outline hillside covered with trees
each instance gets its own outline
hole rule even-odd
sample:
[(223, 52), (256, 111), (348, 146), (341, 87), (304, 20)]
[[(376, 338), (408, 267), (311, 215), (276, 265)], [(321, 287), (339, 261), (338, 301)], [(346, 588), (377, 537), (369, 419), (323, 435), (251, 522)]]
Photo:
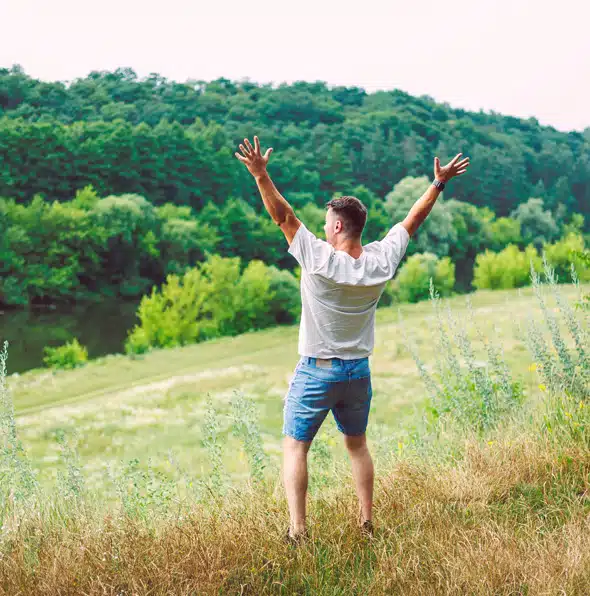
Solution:
[(244, 266), (255, 258), (287, 270), (296, 265), (286, 252), (284, 238), (265, 213), (254, 184), (232, 154), (243, 137), (257, 134), (264, 145), (275, 148), (269, 169), (277, 185), (309, 227), (320, 233), (325, 203), (335, 194), (355, 194), (370, 210), (364, 241), (374, 241), (405, 214), (431, 179), (433, 155), (445, 159), (460, 151), (471, 158), (470, 174), (454, 180), (409, 248), (409, 254), (426, 252), (451, 259), (456, 267), (456, 289), (470, 289), (476, 255), (486, 250), (500, 251), (510, 244), (541, 247), (571, 232), (587, 232), (590, 221), (590, 131), (563, 133), (528, 119), (455, 109), (426, 97), (413, 97), (399, 90), (368, 93), (359, 88), (331, 87), (319, 81), (276, 86), (226, 80), (175, 82), (154, 74), (141, 80), (131, 69), (92, 73), (69, 84), (37, 81), (16, 67), (0, 70), (0, 254), (0, 303), (11, 305), (90, 299), (105, 295), (140, 296), (171, 273), (180, 273), (205, 260), (208, 253), (240, 258)]

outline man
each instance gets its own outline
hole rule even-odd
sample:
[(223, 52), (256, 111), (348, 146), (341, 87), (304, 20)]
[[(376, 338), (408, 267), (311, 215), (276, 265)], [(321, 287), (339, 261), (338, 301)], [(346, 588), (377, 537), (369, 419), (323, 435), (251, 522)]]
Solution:
[(374, 470), (365, 435), (372, 393), (369, 360), (374, 345), (374, 322), (376, 306), (387, 282), (392, 279), (407, 247), (409, 240), (430, 212), (439, 194), (450, 179), (464, 173), (469, 165), (469, 158), (461, 159), (461, 152), (443, 168), (436, 156), (434, 160), (434, 182), (412, 207), (404, 220), (394, 225), (382, 240), (362, 245), (361, 238), (367, 215), (366, 207), (355, 197), (341, 197), (328, 202), (324, 229), (327, 241), (319, 240), (296, 216), (293, 209), (275, 187), (266, 169), (273, 148), (261, 154), (259, 139), (255, 135), (253, 147), (247, 138), (235, 154), (255, 179), (268, 213), (283, 232), (289, 245), (288, 251), (300, 263), (302, 310), (299, 337), (299, 360), (285, 400), (283, 433), (285, 437), (283, 475), (290, 516), (288, 539), (297, 543), (306, 533), (307, 454), (313, 439), (329, 411), (333, 414), (350, 456), (352, 472), (359, 501), (361, 530), (368, 535), (373, 533), (372, 515)]

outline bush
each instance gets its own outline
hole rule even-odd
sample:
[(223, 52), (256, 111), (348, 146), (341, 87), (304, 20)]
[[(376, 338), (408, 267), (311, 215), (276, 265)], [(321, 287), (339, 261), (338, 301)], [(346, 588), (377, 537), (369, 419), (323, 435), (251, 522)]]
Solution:
[(590, 280), (590, 270), (580, 255), (584, 252), (584, 239), (582, 235), (578, 233), (570, 233), (566, 236), (553, 244), (544, 244), (544, 252), (547, 260), (553, 269), (559, 280), (562, 283), (571, 281), (571, 269), (572, 263), (575, 268), (580, 281), (586, 281)]
[(260, 261), (252, 260), (240, 274), (240, 258), (225, 258), (215, 255), (182, 276), (170, 275), (161, 289), (154, 288), (150, 296), (144, 296), (137, 312), (141, 322), (131, 332), (126, 343), (126, 353), (144, 353), (151, 347), (174, 347), (221, 336), (234, 335), (254, 329), (260, 329), (281, 322), (292, 322), (298, 314), (299, 292), (296, 278), (288, 272), (269, 267)]
[(288, 324), (296, 322), (300, 318), (301, 309), (300, 290), (299, 281), (296, 276), (288, 271), (279, 269), (271, 265), (268, 269), (270, 277), (270, 290), (273, 296), (272, 300), (268, 304), (270, 314), (273, 320), (279, 324)]
[(536, 271), (540, 271), (542, 267), (542, 262), (535, 248), (530, 244), (524, 251), (520, 251), (516, 245), (510, 245), (503, 250), (497, 253), (488, 250), (476, 257), (473, 285), (478, 289), (507, 289), (525, 286), (530, 284), (530, 276), (531, 260)]
[(85, 364), (88, 359), (87, 349), (79, 343), (77, 339), (74, 339), (61, 346), (55, 348), (49, 347), (44, 347), (45, 355), (43, 361), (47, 367), (57, 369), (72, 369)]
[(410, 256), (395, 279), (386, 289), (385, 301), (390, 299), (401, 302), (417, 302), (429, 298), (430, 279), (432, 279), (435, 287), (441, 296), (447, 296), (451, 295), (455, 282), (455, 266), (447, 256), (440, 259), (431, 253), (423, 253)]

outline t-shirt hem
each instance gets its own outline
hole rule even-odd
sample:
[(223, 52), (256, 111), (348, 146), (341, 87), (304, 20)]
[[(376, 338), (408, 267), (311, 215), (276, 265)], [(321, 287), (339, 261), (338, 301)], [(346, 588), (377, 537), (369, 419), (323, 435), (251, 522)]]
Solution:
[(301, 357), (310, 357), (314, 358), (327, 359), (338, 358), (344, 360), (352, 360), (364, 358), (368, 357), (372, 355), (372, 351), (363, 353), (355, 354), (346, 353), (348, 354), (340, 354), (328, 353), (331, 355), (323, 354), (314, 354), (298, 352)]

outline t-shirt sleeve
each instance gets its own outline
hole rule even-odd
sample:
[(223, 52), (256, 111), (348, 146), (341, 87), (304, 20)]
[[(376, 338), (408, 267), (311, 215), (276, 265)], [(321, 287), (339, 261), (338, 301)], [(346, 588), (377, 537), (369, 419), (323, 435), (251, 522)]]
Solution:
[(289, 247), (288, 252), (293, 255), (304, 271), (312, 272), (322, 266), (329, 258), (333, 250), (330, 244), (318, 238), (301, 223)]
[(393, 265), (392, 277), (405, 254), (410, 238), (409, 234), (405, 227), (400, 223), (398, 223), (392, 227), (384, 238), (380, 242), (383, 250), (387, 256), (389, 261)]

